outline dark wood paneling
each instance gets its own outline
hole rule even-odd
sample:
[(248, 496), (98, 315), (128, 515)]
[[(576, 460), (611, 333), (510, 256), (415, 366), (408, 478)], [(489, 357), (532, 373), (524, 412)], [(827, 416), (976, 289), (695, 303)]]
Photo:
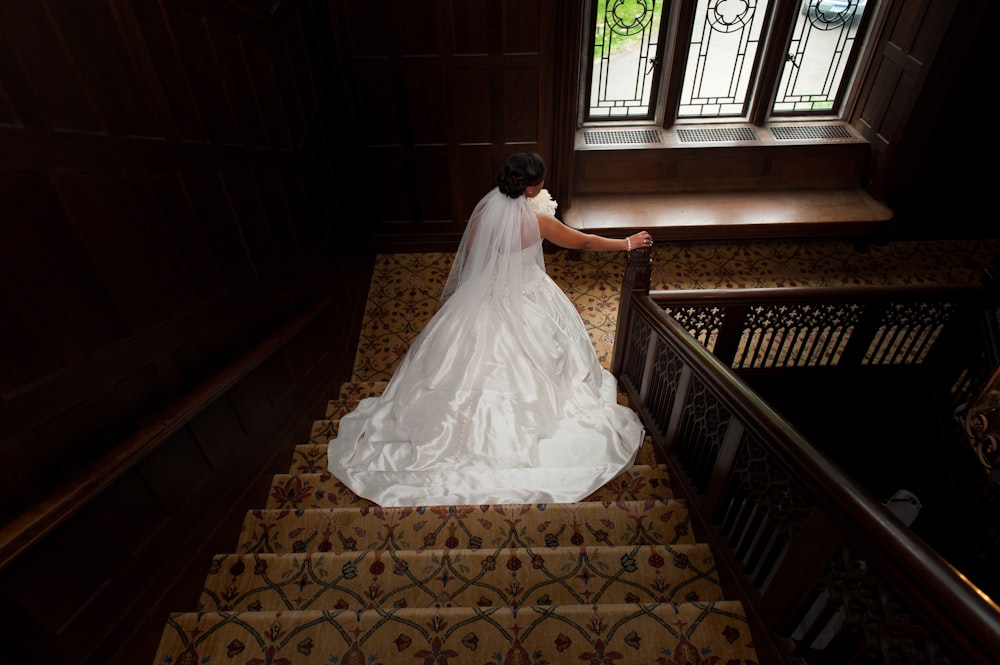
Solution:
[[(346, 91), (341, 85), (327, 0), (305, 0), (266, 7), (227, 0), (81, 0), (73, 2), (0, 3), (0, 210), (0, 343), (6, 348), (0, 366), (0, 514), (5, 524), (37, 524), (29, 518), (57, 506), (41, 533), (5, 541), (31, 544), (0, 569), (1, 642), (0, 659), (27, 665), (61, 662), (116, 664), (148, 662), (155, 644), (131, 642), (145, 615), (162, 624), (168, 610), (156, 605), (190, 564), (203, 575), (212, 534), (239, 528), (223, 519), (304, 421), (334, 376), (347, 377), (353, 360), (347, 350), (363, 313), (363, 294), (352, 289), (367, 264), (369, 229), (354, 210), (363, 169), (342, 158)], [(289, 344), (219, 394), (200, 394), (203, 386), (298, 315), (333, 294), (343, 300), (311, 328), (282, 339)], [(162, 424), (192, 393), (208, 405), (191, 424), (163, 438), (145, 459), (108, 477), (93, 473), (142, 432)], [(447, 120), (426, 115), (419, 131), (447, 134)], [(340, 247), (333, 232), (342, 226), (351, 242)], [(62, 498), (79, 486), (89, 501)]]
[[(120, 27), (108, 3), (73, 2), (60, 5), (58, 11), (50, 14), (54, 26), (78, 76), (99, 117), (101, 126), (109, 133), (119, 133), (126, 136), (159, 137), (163, 135), (153, 111), (153, 106), (142, 84), (133, 59), (124, 43)], [(132, 91), (123, 96), (122, 91)]]
[(924, 87), (947, 31), (957, 4), (956, 0), (934, 1), (919, 0), (892, 3), (881, 32), (879, 46), (870, 67), (860, 97), (855, 125), (866, 139), (871, 142), (873, 155), (868, 183), (877, 197), (885, 197), (893, 179), (891, 172), (894, 168), (908, 169), (907, 165), (896, 162), (906, 136), (922, 113), (933, 112), (930, 108), (914, 114), (919, 97), (927, 92)]
[(207, 23), (207, 33), (211, 41), (223, 88), (239, 137), (239, 145), (266, 147), (268, 142), (253, 80), (249, 75), (245, 56), (243, 39), (239, 31), (231, 26), (213, 20)]
[(145, 217), (149, 222), (163, 252), (168, 255), (177, 276), (176, 288), (185, 293), (185, 301), (188, 307), (196, 307), (203, 302), (212, 302), (226, 294), (225, 280), (218, 262), (213, 259), (211, 247), (205, 232), (200, 223), (178, 173), (154, 171), (137, 176), (137, 193), (146, 203)]
[[(360, 30), (358, 26), (372, 26), (370, 5), (337, 2), (334, 13), (335, 29), (346, 45), (351, 84), (356, 92), (354, 115), (362, 122), (357, 150), (370, 155), (368, 189), (360, 195), (378, 201), (380, 235), (395, 247), (402, 237), (437, 239), (443, 248), (453, 245), (476, 201), (493, 186), (496, 172), (484, 173), (479, 166), (485, 155), (498, 169), (504, 157), (515, 151), (536, 151), (546, 155), (551, 151), (554, 43), (555, 3), (521, 0), (506, 2), (495, 0), (456, 3), (421, 1), (387, 3), (384, 29)], [(472, 193), (454, 191), (460, 187), (471, 187)]]
[[(2, 229), (3, 239), (0, 243), (0, 270), (27, 318), (33, 322), (33, 333), (48, 341), (61, 365), (78, 361), (92, 349), (105, 347), (127, 336), (127, 327), (102, 286), (93, 264), (79, 249), (79, 240), (47, 177), (38, 175), (0, 174), (0, 206), (9, 220), (18, 220), (17, 224), (6, 224)], [(67, 334), (66, 324), (73, 321), (73, 334)]]
[(270, 237), (279, 265), (295, 265), (301, 262), (303, 249), (299, 241), (295, 225), (295, 216), (288, 200), (287, 187), (282, 173), (275, 170), (264, 170), (253, 173), (257, 194), (270, 228)]
[(182, 65), (184, 76), (192, 92), (199, 114), (206, 128), (209, 141), (225, 145), (240, 145), (240, 140), (233, 117), (234, 110), (226, 96), (204, 16), (179, 3), (166, 3), (166, 8), (169, 21), (175, 32), (175, 48)]
[(98, 116), (91, 93), (85, 87), (80, 77), (80, 70), (57, 26), (53, 24), (44, 2), (26, 3), (0, 3), (0, 27), (5, 41), (9, 40), (11, 45), (9, 54), (20, 71), (12, 76), (15, 82), (27, 83), (22, 86), (10, 86), (9, 94), (20, 92), (24, 97), (12, 99), (15, 108), (26, 124), (34, 128), (97, 132), (106, 130)]
[(851, 188), (860, 186), (868, 157), (868, 146), (862, 141), (846, 142), (791, 146), (757, 145), (686, 148), (673, 146), (652, 150), (630, 149), (601, 149), (578, 150), (575, 156), (574, 172), (576, 180), (573, 191), (578, 194), (615, 193), (710, 192), (752, 190), (789, 190), (809, 188)]
[(455, 140), (460, 145), (490, 145), (492, 137), (491, 108), (489, 102), (491, 98), (491, 83), (489, 77), (484, 77), (477, 68), (457, 68), (453, 75), (456, 88), (462, 90), (463, 94), (454, 96), (455, 108), (454, 112)]
[(538, 151), (541, 140), (541, 123), (538, 111), (540, 99), (541, 73), (535, 65), (524, 69), (511, 68), (504, 71), (503, 106), (504, 125), (503, 140), (508, 145), (514, 144), (535, 146), (534, 151)]
[(386, 146), (399, 146), (402, 142), (402, 124), (406, 120), (401, 115), (397, 91), (398, 76), (392, 73), (373, 68), (357, 82), (358, 99), (356, 103), (358, 108), (358, 117), (363, 119), (363, 126), (359, 128), (362, 132), (366, 144), (371, 147)]
[(488, 0), (470, 0), (466, 2), (452, 3), (450, 19), (454, 25), (461, 26), (462, 30), (457, 30), (451, 35), (453, 42), (453, 50), (456, 55), (485, 55), (488, 51), (489, 41), (490, 19), (489, 4)]
[(253, 174), (248, 169), (230, 169), (222, 174), (224, 190), (235, 220), (238, 220), (238, 230), (247, 248), (247, 253), (258, 279), (264, 279), (282, 267), (274, 240), (274, 234), (262, 203)]
[(440, 66), (436, 66), (432, 63), (425, 63), (426, 68), (413, 68), (404, 72), (406, 99), (421, 99), (425, 102), (411, 109), (408, 118), (410, 140), (414, 146), (438, 146), (446, 144), (449, 139), (449, 109), (447, 91)]
[(229, 201), (219, 173), (214, 172), (188, 172), (184, 174), (184, 185), (194, 209), (198, 211), (200, 227), (204, 230), (213, 254), (213, 258), (223, 271), (226, 284), (230, 290), (237, 290), (256, 281), (255, 266), (242, 234), (240, 226)]
[(182, 312), (181, 299), (175, 288), (177, 276), (172, 273), (131, 192), (131, 185), (123, 173), (55, 173), (52, 177), (60, 201), (69, 213), (78, 242), (86, 257), (98, 273), (101, 284), (99, 288), (113, 301), (132, 332), (162, 323)]
[(9, 286), (0, 291), (0, 320), (4, 321), (0, 329), (0, 349), (17, 349), (16, 353), (0, 353), (0, 394), (7, 395), (36, 379), (58, 371), (61, 366), (60, 361), (44, 338), (37, 335), (33, 323), (27, 313), (15, 304), (13, 294), (8, 293)]

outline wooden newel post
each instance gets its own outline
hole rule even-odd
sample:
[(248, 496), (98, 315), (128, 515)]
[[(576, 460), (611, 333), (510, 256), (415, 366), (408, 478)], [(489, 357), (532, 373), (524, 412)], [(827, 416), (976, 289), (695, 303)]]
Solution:
[(626, 268), (624, 273), (620, 297), (612, 356), (611, 371), (616, 377), (620, 376), (621, 368), (623, 364), (626, 348), (625, 344), (630, 335), (630, 319), (631, 297), (633, 292), (649, 293), (651, 278), (652, 248), (640, 248), (628, 252)]

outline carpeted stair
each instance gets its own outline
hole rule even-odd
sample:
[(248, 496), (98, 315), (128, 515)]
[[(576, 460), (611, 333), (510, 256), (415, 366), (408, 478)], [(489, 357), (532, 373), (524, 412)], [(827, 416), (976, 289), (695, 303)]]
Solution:
[(578, 504), (559, 504), (382, 508), (353, 494), (326, 471), (326, 442), (335, 432), (339, 416), (353, 408), (361, 398), (382, 391), (384, 383), (348, 383), (313, 428), (309, 442), (295, 447), (288, 473), (275, 476), (265, 506), (247, 513), (235, 552), (214, 557), (197, 607), (169, 617), (155, 660), (155, 665), (194, 665), (220, 663), (245, 665), (544, 664), (591, 662), (663, 665), (756, 663), (756, 657), (741, 604), (723, 599), (709, 546), (694, 542), (684, 503), (672, 497), (667, 469), (655, 462), (650, 445), (644, 445), (634, 466)]

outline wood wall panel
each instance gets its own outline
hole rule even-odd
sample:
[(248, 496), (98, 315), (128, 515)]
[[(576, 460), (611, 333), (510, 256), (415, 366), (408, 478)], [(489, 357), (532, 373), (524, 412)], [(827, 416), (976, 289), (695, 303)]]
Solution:
[[(415, 2), (403, 0), (393, 3), (389, 15), (398, 36), (399, 55), (404, 57), (413, 56), (438, 56), (444, 47), (442, 29), (447, 25), (439, 22), (440, 14), (439, 9), (426, 2)], [(377, 26), (369, 21), (368, 26), (373, 30)]]
[[(175, 288), (177, 277), (170, 269), (133, 196), (130, 185), (123, 173), (55, 173), (52, 177), (62, 205), (69, 212), (76, 238), (99, 276), (100, 287), (115, 304), (131, 334), (138, 330), (159, 324), (183, 312), (180, 297)], [(149, 298), (149, 294), (156, 294), (157, 298)]]
[[(354, 288), (369, 265), (369, 229), (355, 210), (363, 169), (342, 158), (351, 91), (343, 87), (327, 0), (300, 0), (271, 5), (272, 13), (232, 0), (43, 0), (0, 4), (0, 333), (0, 491), (2, 525), (29, 524), (7, 548), (0, 578), (1, 643), (0, 662), (27, 665), (67, 662), (109, 665), (148, 661), (153, 651), (135, 651), (141, 617), (167, 615), (156, 604), (190, 563), (204, 572), (206, 537), (227, 528), (224, 518), (295, 429), (336, 378), (349, 377), (353, 359), (349, 345), (363, 314), (363, 292)], [(334, 313), (282, 338), (288, 344), (258, 366), (246, 367), (218, 393), (201, 393), (207, 380), (230, 377), (238, 361), (319, 303)], [(93, 463), (113, 466), (123, 447), (137, 441), (158, 444), (137, 466), (90, 476)], [(193, 422), (158, 439), (138, 436), (167, 422), (190, 395), (201, 396)], [(63, 503), (71, 509), (54, 511), (40, 532), (24, 514)], [(446, 130), (445, 122), (429, 114), (421, 132)], [(82, 480), (84, 505), (64, 494)]]
[[(259, 112), (267, 138), (267, 144), (273, 148), (288, 151), (295, 146), (292, 138), (294, 129), (290, 125), (290, 114), (286, 109), (275, 69), (275, 64), (271, 59), (273, 54), (266, 45), (252, 39), (246, 45), (248, 70), (255, 73), (256, 101), (259, 106)], [(296, 105), (294, 113), (302, 120)]]
[(290, 38), (283, 41), (285, 53), (282, 63), (284, 70), (279, 74), (287, 79), (289, 86), (286, 92), (288, 100), (297, 106), (297, 115), (302, 120), (298, 128), (301, 132), (311, 121), (319, 100), (320, 90), (314, 76), (319, 76), (322, 69), (322, 61), (312, 61), (312, 55), (319, 55), (318, 51), (308, 43), (309, 31), (304, 26), (313, 25), (316, 18), (299, 13), (289, 25)]
[(543, 32), (548, 30), (550, 22), (550, 14), (543, 11), (536, 0), (507, 0), (501, 4), (503, 14), (502, 25), (502, 51), (507, 54), (540, 54), (548, 40), (543, 37)]
[(924, 113), (934, 114), (933, 108), (917, 111), (918, 99), (930, 91), (925, 85), (945, 39), (957, 4), (956, 0), (936, 1), (918, 0), (892, 3), (887, 14), (878, 48), (863, 85), (854, 122), (856, 128), (872, 143), (872, 157), (867, 181), (876, 197), (886, 199), (896, 207), (891, 198), (892, 182), (898, 178), (891, 172), (895, 169), (910, 170), (898, 161), (900, 150), (907, 151), (905, 136), (920, 125), (919, 116)]
[[(26, 112), (33, 112), (26, 120), (26, 124), (38, 128), (72, 131), (103, 131), (89, 93), (84, 87), (62, 37), (51, 20), (45, 2), (27, 3), (0, 3), (0, 25), (5, 39), (10, 41), (13, 59), (28, 87), (20, 90), (25, 96), (20, 114), (24, 118)], [(15, 97), (14, 102), (17, 107), (22, 102)]]
[(491, 102), (491, 81), (477, 69), (462, 67), (454, 72), (455, 87), (463, 93), (453, 97), (454, 113), (455, 141), (460, 145), (490, 145), (492, 141)]
[[(22, 308), (15, 304), (9, 286), (0, 289), (0, 320), (4, 321), (0, 329), (0, 349), (17, 349), (16, 353), (0, 353), (0, 394), (10, 394), (18, 388), (38, 377), (46, 376), (58, 370), (62, 366), (45, 339), (36, 335), (32, 322)], [(4, 457), (0, 451), (0, 460)]]
[(255, 281), (255, 267), (228, 198), (221, 181), (221, 173), (213, 172), (188, 172), (184, 174), (184, 186), (199, 217), (199, 224), (205, 233), (212, 251), (214, 261), (223, 271), (225, 281), (229, 290), (234, 291), (249, 285)]
[(198, 113), (206, 129), (209, 142), (225, 145), (240, 145), (240, 140), (233, 117), (234, 109), (230, 107), (219, 72), (205, 18), (193, 10), (181, 4), (169, 3), (167, 12), (170, 23), (174, 29), (175, 41), (174, 47), (181, 61), (184, 78), (192, 92)]
[(253, 80), (249, 75), (244, 50), (245, 45), (238, 31), (232, 27), (216, 21), (209, 21), (206, 27), (212, 46), (212, 52), (217, 63), (224, 92), (235, 123), (240, 145), (246, 146), (267, 147), (268, 142)]
[(413, 172), (413, 177), (416, 193), (419, 199), (420, 221), (424, 224), (450, 225), (452, 206), (450, 188), (442, 188), (440, 184), (448, 170), (448, 159), (445, 150), (423, 152), (418, 156)]
[(48, 492), (69, 479), (105, 452), (110, 450), (116, 442), (110, 436), (91, 401), (79, 401), (60, 411), (57, 403), (51, 412), (42, 415), (43, 420), (31, 429), (35, 446), (30, 450), (24, 450), (21, 459), (22, 464), (27, 463), (24, 468), (26, 478), (32, 478), (32, 492)]
[(381, 194), (372, 200), (377, 202), (377, 211), (380, 219), (383, 223), (405, 226), (411, 225), (413, 221), (413, 211), (410, 205), (413, 182), (413, 174), (412, 165), (405, 160), (392, 155), (382, 161), (374, 163), (369, 179), (377, 179), (379, 190)]
[[(104, 3), (73, 2), (60, 4), (58, 12), (50, 15), (55, 26), (81, 82), (96, 110), (102, 128), (106, 132), (130, 136), (151, 137), (162, 136), (149, 99), (134, 67), (134, 61), (125, 47), (119, 25), (109, 6)], [(122, 94), (122, 91), (135, 91), (130, 94)]]
[[(160, 511), (164, 515), (182, 512), (183, 507), (203, 484), (210, 481), (212, 474), (212, 467), (195, 438), (191, 429), (186, 427), (182, 429), (172, 437), (171, 445), (158, 447), (136, 467), (136, 477), (160, 506)], [(127, 481), (121, 481), (114, 486), (132, 485)]]
[(178, 172), (153, 171), (142, 175), (141, 188), (148, 188), (151, 200), (145, 216), (154, 227), (161, 230), (157, 240), (165, 251), (170, 253), (173, 263), (179, 267), (175, 271), (178, 277), (177, 287), (188, 292), (188, 305), (193, 308), (201, 302), (212, 302), (226, 293), (225, 280), (218, 262), (213, 259), (211, 246), (204, 230), (200, 223)]
[(270, 276), (284, 266), (279, 257), (270, 220), (266, 214), (257, 185), (252, 173), (247, 169), (228, 169), (221, 174), (225, 195), (254, 272), (255, 279), (262, 279)]
[(424, 64), (418, 68), (410, 68), (404, 72), (406, 99), (422, 99), (426, 101), (413, 109), (408, 117), (410, 142), (415, 146), (441, 146), (448, 142), (450, 133), (448, 121), (451, 117), (449, 113), (450, 106), (445, 83), (442, 79), (442, 71), (440, 66), (428, 67)]
[[(556, 3), (534, 0), (457, 2), (446, 0), (389, 2), (384, 31), (376, 30), (368, 4), (336, 3), (333, 15), (336, 35), (342, 35), (350, 84), (356, 92), (353, 114), (361, 124), (359, 153), (370, 155), (367, 198), (380, 198), (379, 249), (453, 249), (475, 202), (495, 184), (495, 172), (484, 175), (468, 161), (488, 156), (497, 168), (511, 151), (535, 151), (549, 155), (552, 132), (552, 99)], [(440, 169), (435, 178), (425, 177), (424, 165)], [(460, 178), (473, 192), (456, 192)], [(403, 182), (416, 178), (421, 185), (407, 188)], [(405, 196), (406, 200), (384, 201), (387, 196)], [(446, 201), (451, 209), (438, 209)]]
[(401, 126), (407, 119), (401, 115), (404, 108), (397, 90), (399, 77), (392, 73), (373, 68), (363, 77), (358, 80), (357, 87), (359, 98), (357, 114), (363, 124), (360, 128), (367, 145), (372, 147), (391, 146), (400, 146), (403, 141)]
[[(9, 222), (3, 226), (3, 240), (0, 244), (0, 271), (15, 294), (13, 298), (34, 324), (34, 333), (47, 340), (62, 365), (76, 362), (94, 348), (103, 348), (127, 336), (127, 328), (106, 292), (102, 289), (99, 277), (91, 262), (78, 250), (79, 241), (47, 177), (38, 175), (0, 174), (0, 206)], [(62, 334), (67, 322), (72, 322), (72, 335)]]
[(489, 11), (490, 3), (486, 0), (470, 0), (466, 2), (460, 2), (452, 3), (451, 12), (451, 22), (458, 27), (451, 36), (455, 55), (484, 55), (488, 52), (489, 42), (489, 24), (490, 16)]
[(144, 48), (132, 51), (133, 56), (140, 65), (143, 75), (141, 80), (153, 98), (159, 102), (156, 106), (165, 137), (195, 142), (204, 142), (208, 139), (204, 121), (199, 111), (191, 86), (183, 71), (179, 54), (172, 35), (173, 26), (168, 21), (164, 10), (160, 4), (141, 0), (133, 0), (116, 4), (123, 21), (133, 26), (130, 35), (133, 40), (140, 40)]
[(541, 73), (534, 67), (521, 69), (507, 69), (504, 73), (504, 88), (503, 101), (501, 106), (504, 110), (504, 129), (503, 142), (507, 144), (533, 144), (537, 146), (541, 143), (540, 126), (538, 110), (541, 80)]
[(269, 238), (279, 265), (289, 265), (301, 261), (303, 257), (291, 209), (286, 198), (286, 191), (280, 171), (265, 170), (249, 174), (253, 179), (254, 190), (269, 228)]

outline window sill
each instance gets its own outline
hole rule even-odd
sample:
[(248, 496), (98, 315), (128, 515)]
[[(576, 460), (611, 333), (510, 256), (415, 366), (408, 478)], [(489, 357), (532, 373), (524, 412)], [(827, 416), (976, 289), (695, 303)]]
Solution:
[(676, 148), (736, 147), (856, 143), (867, 144), (866, 140), (849, 124), (840, 120), (820, 121), (789, 120), (772, 122), (762, 126), (756, 126), (748, 123), (675, 125), (666, 129), (653, 126), (634, 125), (612, 126), (586, 126), (576, 131), (575, 150), (611, 150), (634, 149), (654, 150)]
[(866, 172), (870, 151), (869, 143), (849, 125), (840, 121), (820, 122), (775, 122), (761, 128), (747, 124), (677, 126), (665, 129), (648, 127), (584, 128), (577, 131), (574, 162), (573, 194), (701, 192), (706, 191), (746, 191), (861, 187)]

